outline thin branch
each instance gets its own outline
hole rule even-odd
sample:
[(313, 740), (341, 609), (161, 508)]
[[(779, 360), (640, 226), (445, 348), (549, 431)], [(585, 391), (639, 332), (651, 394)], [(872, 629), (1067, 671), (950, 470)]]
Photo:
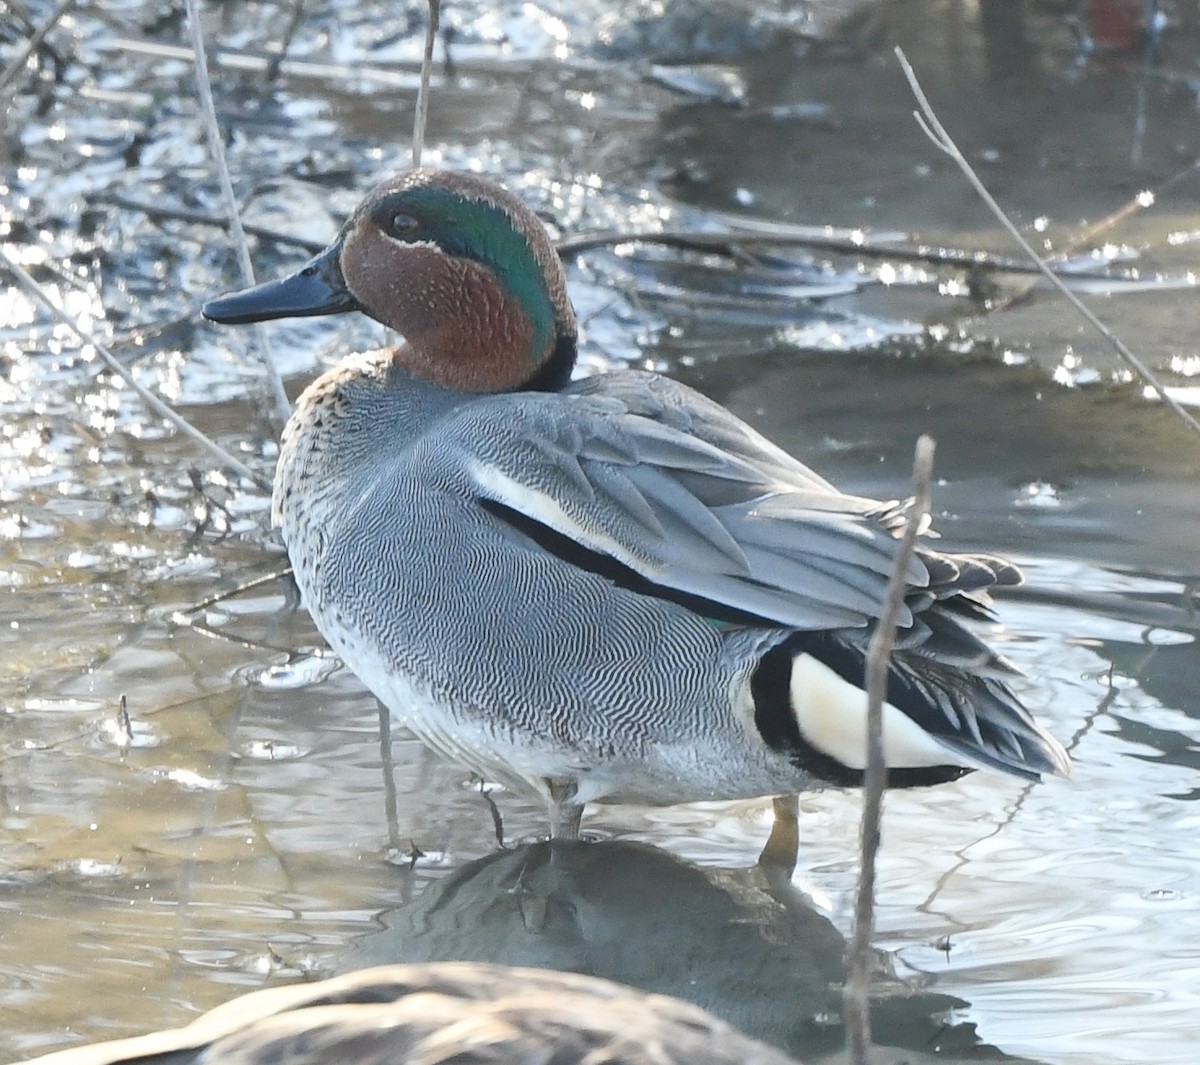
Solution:
[(245, 593), (276, 582), (292, 573), (292, 568), (288, 566), (283, 568), (250, 580), (233, 588), (224, 590), (194, 604), (178, 612), (182, 616), (193, 614)]
[(886, 697), (888, 669), (898, 621), (907, 588), (907, 576), (920, 530), (929, 514), (934, 448), (933, 439), (923, 435), (918, 439), (915, 450), (913, 480), (913, 502), (907, 513), (904, 531), (894, 559), (882, 609), (869, 644), (866, 666), (868, 713), (867, 758), (863, 781), (863, 810), (860, 835), (861, 855), (853, 934), (848, 949), (848, 976), (844, 994), (844, 1011), (851, 1065), (865, 1065), (871, 1042), (869, 1000), (874, 922), (875, 861), (879, 845), (882, 799), (887, 777), (882, 748), (882, 707)]
[(194, 617), (189, 617), (183, 614), (176, 614), (173, 619), (177, 624), (201, 635), (223, 643), (256, 651), (270, 651), (293, 659), (297, 653), (295, 648), (266, 641), (245, 637), (211, 625)]
[[(744, 247), (805, 247), (857, 257), (926, 263), (935, 266), (954, 266), (966, 269), (1018, 274), (1042, 274), (1040, 269), (1021, 260), (998, 256), (989, 252), (918, 246), (907, 247), (891, 243), (872, 244), (869, 237), (832, 237), (816, 232), (828, 227), (786, 227), (774, 232), (732, 230), (708, 231), (664, 230), (644, 233), (615, 231), (583, 233), (561, 239), (555, 244), (560, 256), (566, 258), (594, 248), (630, 243), (647, 243), (687, 250), (719, 252), (734, 257), (738, 249)], [(1068, 281), (1083, 280), (1106, 282), (1122, 281), (1108, 271), (1063, 271)]]
[[(869, 235), (863, 238), (830, 236), (817, 232), (829, 227), (790, 227), (778, 233), (736, 229), (696, 231), (666, 230), (648, 232), (609, 230), (577, 234), (557, 240), (556, 247), (561, 257), (569, 258), (595, 248), (637, 243), (722, 254), (744, 262), (746, 247), (804, 247), (866, 259), (885, 259), (1000, 273), (1041, 275), (1041, 269), (1025, 261), (999, 256), (989, 252), (940, 247), (904, 246), (890, 242), (874, 244)], [(173, 220), (225, 229), (227, 224), (223, 218), (204, 211), (144, 202), (118, 193), (104, 193), (98, 200), (157, 219)], [(249, 223), (242, 223), (245, 234), (315, 254), (324, 249), (327, 243)], [(1065, 270), (1060, 273), (1067, 283), (1090, 282), (1127, 284), (1129, 279), (1106, 271)]]
[(425, 137), (433, 52), (440, 20), (440, 0), (428, 0), (429, 15), (427, 24), (424, 49), (414, 122), (412, 149), (413, 167), (420, 167)]
[(40, 45), (50, 31), (75, 4), (76, 0), (62, 0), (33, 33), (23, 48), (19, 49), (13, 59), (0, 75), (0, 89), (6, 87), (24, 68), (30, 56)]
[[(217, 119), (209, 76), (200, 15), (200, 0), (186, 0), (190, 33), (202, 114), (211, 153), (216, 165), (231, 232), (237, 253), (243, 284), (248, 287), (256, 283), (245, 234), (224, 153), (224, 146)], [(286, 422), (290, 414), (290, 406), (282, 381), (275, 364), (266, 330), (260, 323), (257, 327), (258, 345), (267, 373), (277, 413), (281, 423)]]
[[(142, 202), (119, 193), (104, 193), (94, 198), (96, 202), (103, 202), (131, 211), (141, 212), (151, 219), (179, 221), (225, 229), (229, 226), (226, 219), (207, 212), (180, 207)], [(285, 233), (266, 227), (243, 222), (243, 233), (282, 245), (295, 247), (314, 255), (326, 247), (326, 242)]]
[(1049, 281), (1182, 421), (1189, 428), (1200, 435), (1200, 423), (1169, 394), (1146, 365), (1065, 285), (1026, 240), (988, 191), (943, 126), (928, 101), (903, 51), (897, 47), (895, 51), (901, 67), (920, 108), (913, 116), (938, 149), (950, 157), (964, 174), (970, 184), (1017, 244)]
[(269, 83), (276, 81), (280, 72), (280, 67), (286, 56), (294, 36), (303, 18), (304, 12), (304, 0), (294, 0), (293, 8), (288, 25), (279, 43), (278, 50), (269, 62), (265, 74), (265, 80)]
[[(407, 91), (419, 82), (420, 64), (414, 61), (397, 61), (386, 67), (364, 64), (353, 65), (285, 59), (279, 64), (280, 75), (325, 81), (341, 87), (350, 82), (369, 82), (382, 88), (392, 88)], [(97, 43), (96, 47), (106, 51), (131, 53), (194, 62), (192, 49), (138, 38), (115, 38)], [(526, 83), (527, 67), (517, 69), (502, 57), (472, 56), (454, 63), (457, 71)], [(214, 67), (263, 73), (269, 69), (272, 58), (225, 49), (213, 51), (211, 58)], [(554, 69), (590, 74), (606, 69), (601, 61), (573, 56), (564, 61), (554, 61)]]
[(60, 308), (53, 302), (34, 278), (12, 257), (6, 248), (0, 245), (0, 256), (19, 284), (44, 308), (55, 318), (68, 327), (84, 344), (92, 347), (112, 372), (133, 389), (150, 410), (167, 421), (217, 458), (222, 464), (247, 478), (260, 488), (266, 489), (267, 483), (248, 466), (197, 429), (139, 382), (127, 368), (104, 346), (88, 335)]
[(1119, 208), (1072, 237), (1057, 254), (1061, 255), (1081, 246), (1089, 244), (1109, 229), (1153, 205), (1171, 188), (1200, 170), (1199, 158), (1152, 189), (1140, 191)]

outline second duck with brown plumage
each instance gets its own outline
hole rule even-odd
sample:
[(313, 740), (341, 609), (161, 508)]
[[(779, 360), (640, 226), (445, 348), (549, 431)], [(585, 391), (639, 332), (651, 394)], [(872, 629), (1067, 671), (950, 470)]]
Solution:
[[(352, 355), (305, 390), (284, 433), (272, 502), (305, 604), (333, 649), (426, 744), (489, 779), (539, 794), (549, 803), (552, 835), (574, 835), (589, 800), (657, 804), (772, 795), (859, 782), (865, 757), (864, 657), (905, 518), (897, 506), (846, 495), (702, 394), (660, 375), (626, 370), (571, 382), (577, 329), (560, 260), (536, 216), (513, 196), (477, 175), (416, 169), (379, 185), (364, 199), (331, 247), (290, 277), (206, 303), (205, 316), (227, 324), (360, 310), (402, 334), (400, 346)], [(884, 716), (886, 760), (893, 785), (937, 783), (982, 766), (1030, 778), (1067, 768), (1066, 753), (1022, 708), (1006, 681), (1015, 671), (962, 623), (988, 616), (987, 588), (1020, 580), (1015, 568), (995, 558), (944, 554), (922, 545), (913, 563)]]

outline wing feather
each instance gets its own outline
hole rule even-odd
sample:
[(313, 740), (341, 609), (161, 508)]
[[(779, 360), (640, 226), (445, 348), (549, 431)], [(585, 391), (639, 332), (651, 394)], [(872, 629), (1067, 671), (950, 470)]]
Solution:
[[(444, 447), (457, 450), (454, 467), (468, 472), (471, 492), (567, 538), (585, 551), (611, 558), (653, 585), (713, 604), (725, 613), (750, 616), (796, 629), (867, 628), (878, 615), (905, 518), (902, 506), (844, 494), (725, 410), (679, 383), (651, 374), (624, 372), (581, 381), (563, 393), (498, 396), (473, 401), (461, 414), (470, 424), (444, 426)], [(912, 594), (900, 624), (911, 631), (918, 623), (912, 612), (959, 592), (978, 599), (985, 588), (1016, 571), (984, 556), (946, 556), (923, 548), (906, 575)]]

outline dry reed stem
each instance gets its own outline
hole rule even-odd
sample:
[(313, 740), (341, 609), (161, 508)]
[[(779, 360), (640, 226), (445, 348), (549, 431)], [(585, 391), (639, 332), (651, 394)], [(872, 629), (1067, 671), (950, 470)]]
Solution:
[(433, 52), (440, 20), (440, 0), (428, 0), (429, 12), (418, 92), (412, 142), (412, 159), (414, 167), (420, 167), (425, 137)]
[(179, 612), (184, 616), (208, 609), (220, 603), (245, 593), (276, 582), (288, 576), (293, 572), (290, 565), (279, 570), (252, 579), (233, 588), (224, 590), (198, 602)]
[(934, 450), (934, 439), (923, 434), (916, 443), (913, 476), (913, 501), (906, 514), (906, 523), (890, 574), (882, 610), (870, 639), (866, 663), (866, 685), (868, 705), (867, 759), (863, 779), (863, 809), (860, 833), (860, 870), (854, 914), (854, 926), (847, 953), (848, 972), (844, 995), (844, 1017), (851, 1065), (866, 1065), (871, 1042), (869, 995), (873, 953), (875, 865), (879, 844), (882, 800), (887, 778), (882, 746), (882, 707), (886, 697), (888, 669), (899, 615), (907, 589), (907, 577), (919, 532), (929, 513)]
[(896, 47), (895, 53), (920, 109), (913, 114), (917, 122), (936, 147), (951, 158), (963, 173), (976, 192), (1014, 240), (1048, 280), (1180, 419), (1189, 428), (1200, 436), (1200, 423), (1170, 395), (1140, 358), (1118, 337), (1071, 291), (1025, 239), (984, 185), (937, 117), (902, 49)]
[[(402, 63), (395, 64), (395, 69), (377, 67), (366, 64), (356, 66), (284, 58), (278, 62), (278, 74), (322, 80), (340, 86), (356, 81), (368, 81), (382, 88), (411, 89), (416, 68)], [(193, 63), (196, 59), (191, 48), (132, 38), (118, 38), (100, 43), (99, 47), (112, 52), (144, 55)], [(265, 74), (271, 72), (276, 56), (265, 57), (215, 49), (211, 57), (214, 68)], [(500, 64), (481, 63), (471, 66), (481, 73), (504, 73)]]
[[(96, 202), (103, 202), (126, 210), (143, 213), (148, 219), (178, 221), (224, 229), (229, 225), (225, 218), (203, 211), (176, 206), (169, 206), (144, 202), (119, 193), (103, 192), (95, 197)], [(294, 234), (286, 233), (266, 227), (243, 222), (242, 226), (244, 233), (284, 246), (297, 248), (313, 255), (321, 251), (327, 246), (327, 241), (320, 241)]]
[(126, 383), (153, 412), (167, 421), (217, 458), (222, 464), (248, 479), (263, 490), (268, 486), (252, 469), (197, 429), (139, 382), (127, 368), (105, 347), (82, 330), (49, 296), (38, 283), (9, 253), (6, 248), (0, 245), (0, 256), (19, 284), (23, 288), (54, 317), (74, 332), (84, 344), (92, 347), (109, 369)]
[[(200, 0), (186, 0), (189, 27), (200, 102), (200, 110), (211, 152), (216, 166), (231, 233), (237, 254), (243, 284), (248, 287), (256, 282), (250, 257), (247, 239), (241, 223), (240, 213), (225, 157), (223, 144), (215, 110), (200, 19)], [(266, 329), (260, 322), (255, 326), (259, 351), (267, 373), (280, 427), (289, 419), (291, 409), (281, 378), (275, 365)]]

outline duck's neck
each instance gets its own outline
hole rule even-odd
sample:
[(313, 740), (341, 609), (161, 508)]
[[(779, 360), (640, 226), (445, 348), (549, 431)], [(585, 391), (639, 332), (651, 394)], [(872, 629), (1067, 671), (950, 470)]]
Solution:
[(530, 356), (530, 334), (520, 317), (509, 315), (501, 328), (483, 329), (480, 323), (461, 317), (430, 335), (413, 336), (393, 350), (393, 365), (415, 379), (460, 393), (477, 394), (525, 391), (559, 391), (570, 381), (577, 357), (577, 340), (573, 328), (556, 328), (548, 345), (539, 356)]
[(531, 391), (556, 392), (564, 388), (570, 380), (577, 358), (577, 339), (574, 333), (568, 334), (558, 333), (549, 355), (530, 379), (510, 391)]
[(416, 378), (462, 393), (495, 393), (531, 388), (561, 387), (569, 377), (575, 354), (575, 321), (561, 276), (561, 265), (551, 279), (536, 274), (536, 285), (474, 259), (449, 256), (440, 248), (415, 245), (405, 248), (404, 275), (398, 278), (389, 258), (390, 246), (356, 237), (357, 229), (346, 238), (342, 256), (350, 256), (354, 271), (347, 277), (356, 300), (371, 316), (401, 333), (407, 342), (394, 350), (395, 364)]

